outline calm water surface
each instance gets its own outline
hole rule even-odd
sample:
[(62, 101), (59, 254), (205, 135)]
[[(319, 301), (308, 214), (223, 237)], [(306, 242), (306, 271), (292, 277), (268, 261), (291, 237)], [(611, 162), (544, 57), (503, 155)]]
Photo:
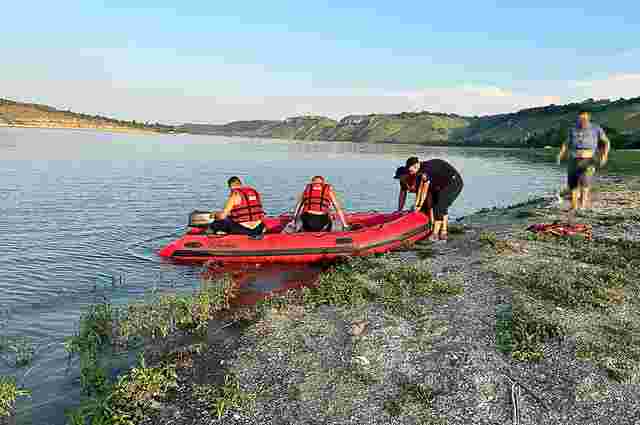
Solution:
[[(79, 396), (78, 365), (69, 366), (61, 341), (75, 332), (82, 309), (103, 296), (118, 304), (138, 299), (153, 290), (191, 290), (199, 285), (200, 268), (161, 262), (153, 253), (185, 227), (188, 213), (196, 209), (219, 209), (227, 196), (226, 178), (237, 174), (261, 191), (266, 210), (273, 215), (293, 209), (294, 198), (312, 174), (324, 174), (335, 187), (347, 210), (393, 210), (397, 207), (398, 184), (391, 176), (409, 155), (443, 158), (458, 167), (465, 181), (465, 189), (450, 212), (455, 218), (481, 208), (515, 203), (559, 188), (562, 170), (551, 163), (535, 163), (519, 158), (517, 151), (361, 144), (301, 142), (198, 136), (167, 136), (114, 134), (85, 131), (0, 128), (0, 336), (22, 336), (30, 338), (37, 350), (31, 368), (14, 369), (10, 353), (4, 353), (0, 363), (0, 375), (13, 375), (34, 393), (31, 400), (20, 403), (20, 422), (52, 425), (65, 423), (63, 409), (74, 405)], [(268, 291), (279, 285), (272, 272), (264, 279), (254, 275), (250, 283), (256, 290)], [(112, 286), (113, 279), (124, 284)]]

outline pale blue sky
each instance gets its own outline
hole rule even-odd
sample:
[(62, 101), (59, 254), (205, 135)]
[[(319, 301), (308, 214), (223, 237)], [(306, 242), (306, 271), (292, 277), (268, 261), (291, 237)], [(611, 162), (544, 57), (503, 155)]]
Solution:
[(589, 97), (640, 97), (640, 1), (537, 1), (535, 6), (515, 6), (513, 1), (436, 2), (414, 1), (397, 2), (381, 1), (326, 1), (320, 2), (280, 1), (242, 2), (190, 1), (187, 6), (163, 0), (121, 1), (68, 1), (52, 2), (25, 0), (0, 6), (0, 97), (45, 103), (81, 112), (98, 113), (131, 119), (171, 122), (224, 122), (235, 119), (278, 119), (301, 113), (319, 113), (337, 118), (350, 113), (391, 112), (419, 109), (466, 114), (484, 114), (510, 111), (523, 107), (585, 99)]

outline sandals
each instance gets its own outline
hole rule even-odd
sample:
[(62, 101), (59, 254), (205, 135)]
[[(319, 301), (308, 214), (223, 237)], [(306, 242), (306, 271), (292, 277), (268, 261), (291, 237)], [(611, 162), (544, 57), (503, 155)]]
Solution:
[(443, 232), (441, 231), (439, 235), (439, 239), (442, 240), (447, 241), (448, 239), (448, 232)]

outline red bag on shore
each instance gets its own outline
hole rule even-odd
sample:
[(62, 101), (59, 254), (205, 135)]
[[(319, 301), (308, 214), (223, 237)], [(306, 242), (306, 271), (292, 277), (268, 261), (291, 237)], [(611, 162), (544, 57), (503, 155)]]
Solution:
[(527, 230), (537, 233), (545, 233), (557, 236), (574, 236), (579, 234), (584, 235), (586, 239), (592, 240), (591, 225), (579, 224), (571, 225), (566, 223), (555, 222), (551, 224), (544, 223), (540, 224), (533, 224), (528, 227)]

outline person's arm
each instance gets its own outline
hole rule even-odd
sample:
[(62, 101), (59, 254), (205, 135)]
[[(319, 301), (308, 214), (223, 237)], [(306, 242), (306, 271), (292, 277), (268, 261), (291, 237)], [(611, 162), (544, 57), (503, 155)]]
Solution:
[(608, 160), (608, 157), (610, 149), (610, 141), (607, 136), (603, 129), (602, 131), (601, 129), (600, 136), (600, 141), (604, 142), (604, 148), (601, 153), (600, 156), (600, 166), (602, 166), (606, 164)]
[(344, 226), (348, 226), (344, 213), (337, 199), (337, 198), (332, 188), (330, 192), (330, 197), (335, 209), (338, 216), (344, 225)]
[(404, 207), (404, 205), (406, 201), (407, 192), (405, 188), (404, 188), (401, 183), (401, 188), (398, 201), (398, 211), (402, 211)]
[(302, 205), (303, 193), (299, 194), (296, 200), (296, 205), (294, 211), (294, 216), (292, 217), (297, 218), (299, 215), (300, 211), (302, 207)]
[(572, 136), (571, 135), (571, 131), (570, 129), (568, 134), (566, 138), (563, 142), (560, 148), (560, 150), (556, 159), (556, 163), (559, 165), (561, 160), (566, 159), (568, 155), (568, 147)]
[(417, 196), (416, 197), (415, 210), (418, 211), (421, 209), (423, 204), (426, 200), (427, 194), (430, 186), (430, 182), (424, 174), (421, 178), (421, 180)]
[(559, 165), (561, 160), (566, 158), (568, 142), (566, 140), (561, 146), (560, 151), (558, 155), (556, 161)]
[(221, 220), (225, 219), (230, 213), (233, 208), (236, 204), (238, 199), (238, 195), (234, 192), (227, 200), (225, 204), (224, 208), (221, 212), (217, 213), (216, 214), (216, 219)]

